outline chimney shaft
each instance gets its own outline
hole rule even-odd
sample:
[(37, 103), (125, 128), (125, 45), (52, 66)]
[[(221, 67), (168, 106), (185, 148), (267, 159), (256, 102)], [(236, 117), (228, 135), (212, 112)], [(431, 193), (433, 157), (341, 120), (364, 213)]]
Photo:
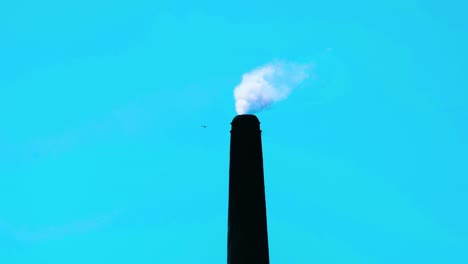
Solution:
[(269, 257), (267, 227), (265, 194), (262, 149), (260, 123), (258, 119), (255, 115), (238, 115), (232, 120), (230, 155), (229, 182), (228, 234), (228, 264), (269, 264)]

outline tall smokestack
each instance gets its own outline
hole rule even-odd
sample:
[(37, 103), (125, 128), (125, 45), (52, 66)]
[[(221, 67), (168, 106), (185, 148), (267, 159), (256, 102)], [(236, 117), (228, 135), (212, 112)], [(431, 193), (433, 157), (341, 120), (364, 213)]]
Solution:
[(263, 165), (260, 123), (258, 119), (255, 115), (246, 114), (236, 116), (232, 121), (230, 154), (229, 189), (228, 230), (228, 264), (269, 264), (269, 257), (267, 227), (266, 208)]

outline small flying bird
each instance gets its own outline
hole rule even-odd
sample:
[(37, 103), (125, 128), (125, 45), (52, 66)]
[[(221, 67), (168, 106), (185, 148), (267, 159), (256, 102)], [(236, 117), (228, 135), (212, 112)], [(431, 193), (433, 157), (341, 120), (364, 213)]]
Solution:
[(201, 127), (206, 128), (207, 126), (206, 125), (202, 125)]

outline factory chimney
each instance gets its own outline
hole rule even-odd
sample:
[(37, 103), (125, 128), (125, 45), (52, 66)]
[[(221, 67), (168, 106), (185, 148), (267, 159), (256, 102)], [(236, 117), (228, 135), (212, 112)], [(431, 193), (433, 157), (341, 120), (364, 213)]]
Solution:
[(263, 164), (260, 123), (258, 119), (255, 115), (246, 114), (237, 116), (232, 120), (230, 155), (229, 182), (228, 234), (228, 264), (269, 264), (269, 257), (265, 194)]

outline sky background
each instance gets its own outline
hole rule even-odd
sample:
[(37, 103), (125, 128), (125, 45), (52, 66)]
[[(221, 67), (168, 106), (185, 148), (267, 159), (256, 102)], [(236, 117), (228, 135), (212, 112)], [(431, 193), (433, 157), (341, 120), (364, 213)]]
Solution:
[(235, 114), (233, 91), (244, 73), (275, 60), (313, 64), (312, 73), (287, 99), (258, 114), (262, 128), (271, 264), (318, 263), (468, 263), (468, 192), (468, 79), (466, 75), (468, 56), (468, 20), (464, 1), (416, 1), (410, 0), (358, 1), (183, 1), (107, 0), (40, 1), (0, 1), (0, 264), (143, 263), (226, 263), (229, 147), (230, 123)]

